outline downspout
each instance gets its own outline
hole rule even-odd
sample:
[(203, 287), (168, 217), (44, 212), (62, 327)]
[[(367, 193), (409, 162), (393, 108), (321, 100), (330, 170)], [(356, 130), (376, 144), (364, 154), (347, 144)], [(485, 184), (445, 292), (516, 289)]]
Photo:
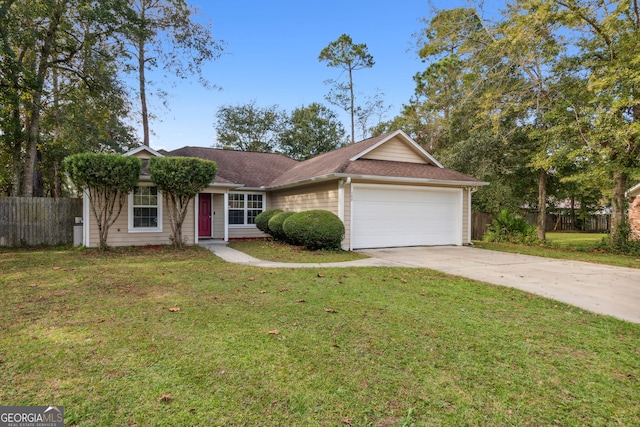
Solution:
[(467, 239), (468, 245), (472, 245), (472, 236), (473, 232), (472, 227), (472, 194), (478, 190), (478, 187), (469, 187), (468, 190), (468, 234)]
[[(345, 213), (345, 185), (349, 185), (351, 181), (350, 176), (345, 179), (340, 179), (338, 182), (338, 216), (345, 226), (346, 228)], [(348, 249), (341, 245), (343, 250), (350, 250)]]
[(224, 199), (223, 203), (224, 205), (223, 209), (224, 215), (223, 213), (224, 225), (224, 241), (227, 242), (229, 241), (228, 219), (228, 192), (224, 192)]
[(349, 185), (349, 201), (350, 207), (349, 228), (348, 232), (349, 240), (349, 244), (347, 248), (344, 249), (351, 251), (352, 249), (352, 242), (353, 208), (353, 185), (352, 187), (351, 182), (352, 180), (350, 176), (346, 178), (345, 185)]
[(193, 201), (194, 203), (194, 234), (195, 232), (194, 239), (194, 245), (197, 245), (199, 242), (199, 216), (198, 218), (199, 212), (199, 194), (196, 194), (196, 195)]
[(83, 245), (88, 248), (90, 244), (90, 217), (89, 194), (88, 189), (84, 189), (83, 192)]
[(338, 216), (343, 222), (344, 223), (345, 222), (344, 213), (345, 209), (344, 208), (345, 196), (344, 189), (346, 180), (341, 178), (338, 182)]

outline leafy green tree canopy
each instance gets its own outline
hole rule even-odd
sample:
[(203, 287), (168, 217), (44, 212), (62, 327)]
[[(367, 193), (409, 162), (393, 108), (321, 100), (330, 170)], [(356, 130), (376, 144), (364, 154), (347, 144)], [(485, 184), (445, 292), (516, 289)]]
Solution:
[(335, 86), (326, 98), (329, 102), (342, 108), (351, 114), (351, 141), (355, 143), (355, 118), (356, 114), (354, 84), (353, 79), (353, 72), (359, 70), (373, 67), (375, 63), (373, 57), (369, 52), (366, 44), (354, 44), (352, 38), (346, 34), (342, 34), (338, 39), (330, 43), (320, 52), (318, 59), (321, 62), (326, 62), (328, 67), (339, 68), (347, 72), (348, 76), (348, 83), (343, 83), (333, 80), (328, 80)]
[(172, 228), (172, 240), (175, 247), (183, 245), (182, 230), (182, 225), (186, 216), (188, 206), (190, 201), (204, 188), (214, 180), (217, 170), (217, 163), (207, 160), (188, 157), (152, 157), (149, 162), (150, 178), (168, 199), (170, 224)]
[(76, 186), (82, 189), (100, 188), (110, 192), (118, 192), (127, 194), (133, 190), (137, 183), (141, 169), (141, 162), (138, 158), (108, 153), (79, 153), (66, 158), (64, 162), (64, 167), (69, 176)]
[(297, 160), (305, 160), (340, 147), (344, 139), (345, 133), (343, 126), (338, 119), (335, 113), (323, 105), (315, 103), (308, 106), (295, 109), (290, 117), (288, 127), (282, 132), (280, 144), (283, 153)]
[(126, 201), (127, 196), (137, 184), (141, 170), (141, 160), (137, 158), (107, 153), (80, 153), (65, 158), (63, 165), (69, 176), (76, 186), (87, 191), (91, 209), (94, 215), (99, 232), (100, 248), (107, 249), (108, 230), (118, 218)]
[(260, 107), (253, 101), (247, 104), (234, 106), (222, 106), (217, 112), (215, 126), (218, 144), (223, 148), (244, 151), (272, 152), (277, 148), (279, 141), (279, 136), (282, 131), (286, 116), (276, 105), (265, 107)]
[(151, 180), (157, 185), (160, 190), (166, 193), (170, 193), (178, 197), (192, 198), (215, 179), (217, 170), (217, 166), (215, 162), (198, 158), (186, 157), (152, 157), (149, 162), (149, 168)]

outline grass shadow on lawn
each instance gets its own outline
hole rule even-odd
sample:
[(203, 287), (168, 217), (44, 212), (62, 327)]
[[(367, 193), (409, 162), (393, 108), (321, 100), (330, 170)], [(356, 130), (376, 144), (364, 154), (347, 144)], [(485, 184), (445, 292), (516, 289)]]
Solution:
[(244, 239), (240, 240), (233, 240), (228, 243), (229, 247), (240, 251), (250, 255), (258, 259), (267, 261), (301, 263), (320, 263), (343, 262), (369, 258), (365, 255), (351, 251), (337, 250), (319, 250), (313, 251), (300, 246), (291, 245), (284, 242), (268, 239)]
[(0, 401), (5, 405), (64, 404), (67, 426), (104, 425), (373, 425), (634, 425), (640, 417), (640, 326), (600, 315), (520, 291), (459, 278), (424, 269), (378, 268), (350, 268), (266, 269), (225, 263), (203, 248), (193, 247), (177, 251), (166, 247), (103, 252), (91, 250), (0, 250), (0, 289), (3, 305), (0, 314)]

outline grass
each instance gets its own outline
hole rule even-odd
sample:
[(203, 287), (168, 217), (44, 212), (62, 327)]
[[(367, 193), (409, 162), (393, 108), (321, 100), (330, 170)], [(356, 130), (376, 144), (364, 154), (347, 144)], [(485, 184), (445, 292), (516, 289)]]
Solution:
[(314, 251), (308, 250), (301, 246), (290, 245), (279, 241), (275, 241), (271, 239), (248, 239), (244, 240), (234, 240), (229, 242), (228, 246), (248, 254), (261, 260), (281, 262), (310, 263), (324, 263), (350, 261), (367, 258), (367, 256), (356, 252), (339, 250), (324, 250)]
[(547, 244), (535, 246), (531, 246), (516, 244), (487, 242), (483, 241), (474, 241), (474, 245), (478, 248), (552, 258), (573, 260), (604, 264), (623, 267), (636, 268), (640, 268), (640, 258), (636, 256), (618, 254), (610, 253), (598, 248), (598, 246), (606, 235), (594, 233), (547, 233)]
[(640, 417), (640, 327), (516, 290), (494, 286), (426, 270), (391, 268), (264, 269), (224, 263), (205, 249), (195, 247), (179, 251), (164, 247), (125, 249), (104, 254), (91, 250), (0, 250), (0, 298), (0, 401), (4, 405), (64, 405), (67, 426), (246, 425), (364, 426), (517, 425), (635, 425)]
[(582, 233), (560, 232), (550, 232), (546, 234), (548, 243), (554, 247), (555, 247), (578, 251), (592, 251), (598, 248), (599, 245), (608, 235), (604, 233)]

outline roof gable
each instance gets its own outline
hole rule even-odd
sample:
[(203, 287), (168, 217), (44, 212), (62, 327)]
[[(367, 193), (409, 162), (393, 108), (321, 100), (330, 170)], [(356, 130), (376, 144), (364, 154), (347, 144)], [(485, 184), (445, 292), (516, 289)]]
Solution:
[(402, 131), (399, 130), (386, 135), (376, 143), (350, 159), (354, 161), (358, 159), (367, 159), (374, 160), (395, 161), (409, 163), (430, 164), (442, 168), (443, 166), (431, 155)]
[(128, 156), (132, 156), (137, 157), (141, 159), (148, 159), (152, 157), (162, 157), (164, 155), (146, 145), (141, 145), (134, 149), (128, 151), (123, 155)]
[[(396, 131), (359, 142), (315, 157), (300, 163), (269, 183), (267, 187), (273, 188), (297, 185), (306, 182), (324, 178), (353, 176), (388, 179), (398, 178), (402, 179), (449, 182), (458, 184), (464, 182), (474, 185), (485, 185), (481, 181), (467, 175), (444, 168), (440, 163), (402, 131)], [(397, 160), (384, 156), (385, 150), (401, 154), (395, 156)]]

